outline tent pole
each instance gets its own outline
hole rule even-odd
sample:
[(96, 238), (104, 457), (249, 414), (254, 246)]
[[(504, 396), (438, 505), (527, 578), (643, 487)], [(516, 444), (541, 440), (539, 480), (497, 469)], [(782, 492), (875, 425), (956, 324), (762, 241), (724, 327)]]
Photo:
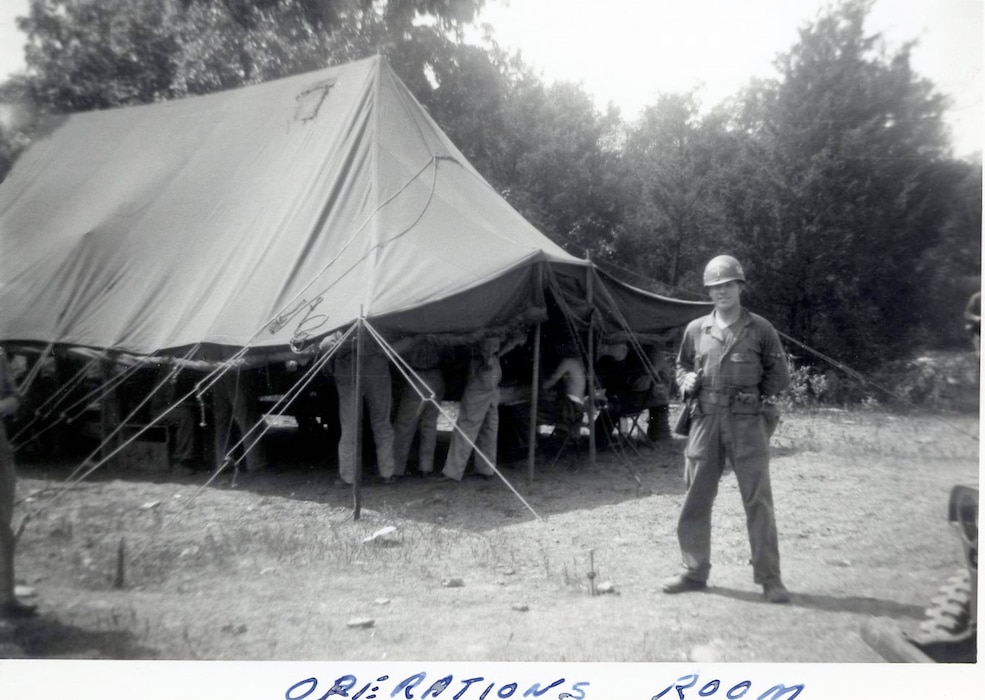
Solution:
[(530, 411), (528, 430), (528, 478), (531, 483), (534, 479), (535, 469), (535, 460), (537, 429), (537, 422), (539, 399), (539, 377), (542, 323), (538, 321), (535, 327), (534, 338), (534, 347), (531, 386)]
[(362, 382), (365, 338), (364, 319), (361, 312), (357, 322), (356, 339), (356, 358), (353, 364), (355, 375), (354, 379), (353, 410), (353, 430), (354, 448), (352, 453), (354, 461), (353, 496), (353, 520), (359, 520), (361, 513), (362, 446), (362, 415), (363, 411)]
[[(115, 438), (116, 445), (108, 445), (109, 436), (114, 435), (120, 421), (120, 409), (119, 388), (117, 384), (99, 403), (100, 407), (100, 459), (107, 460), (121, 441), (118, 434)], [(104, 386), (109, 386), (118, 370), (115, 359), (115, 353), (106, 352), (100, 360), (101, 380)]]
[(595, 377), (594, 364), (595, 360), (594, 331), (594, 321), (595, 315), (593, 281), (593, 267), (586, 267), (586, 297), (589, 307), (588, 340), (588, 360), (587, 365), (589, 436), (589, 456), (590, 466), (594, 469), (596, 462), (595, 405)]

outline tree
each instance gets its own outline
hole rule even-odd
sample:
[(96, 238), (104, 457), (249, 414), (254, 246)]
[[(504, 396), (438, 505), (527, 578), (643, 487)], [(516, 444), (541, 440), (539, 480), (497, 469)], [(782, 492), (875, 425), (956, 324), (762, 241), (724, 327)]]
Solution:
[(471, 163), (488, 178), (499, 184), (510, 136), (507, 124), (507, 106), (519, 74), (524, 70), (523, 66), (496, 48), (487, 50), (472, 45), (454, 42), (444, 35), (429, 33), (418, 36), (396, 48), (392, 55), (392, 64), (405, 83)]
[(4, 180), (14, 162), (30, 141), (28, 133), (33, 123), (37, 121), (37, 116), (32, 110), (30, 101), (27, 97), (27, 87), (23, 78), (14, 77), (0, 86), (0, 184)]
[(700, 281), (694, 277), (702, 262), (722, 249), (730, 237), (722, 211), (720, 193), (730, 144), (720, 114), (701, 116), (699, 103), (693, 93), (661, 95), (654, 104), (645, 109), (639, 121), (628, 129), (624, 151), (625, 181), (633, 197), (628, 207), (627, 221), (618, 242), (619, 258), (642, 273), (662, 281), (672, 289), (683, 285), (700, 290)]
[(152, 0), (107, 0), (98, 3), (73, 0), (31, 0), (28, 17), (18, 18), (18, 25), (27, 35), (26, 61), (28, 68), (27, 81), (35, 103), (49, 110), (60, 112), (86, 110), (126, 104), (144, 103), (173, 97), (172, 83), (178, 46), (174, 31), (175, 3)]
[[(165, 100), (189, 94), (201, 94), (268, 80), (380, 52), (384, 53), (424, 30), (439, 33), (461, 31), (462, 26), (473, 19), (486, 0), (31, 0), (28, 15), (17, 20), (28, 39), (26, 62), (34, 96), (38, 104), (51, 111), (64, 112)], [(422, 28), (415, 25), (423, 17), (433, 20)]]
[(963, 310), (973, 292), (981, 289), (982, 223), (982, 163), (954, 160), (940, 164), (933, 180), (937, 185), (932, 192), (936, 200), (932, 207), (943, 212), (943, 222), (938, 231), (935, 244), (925, 250), (918, 261), (915, 272), (923, 287), (921, 302), (916, 310), (920, 321), (919, 328), (928, 345), (969, 347), (969, 338), (964, 326)]
[(616, 175), (617, 154), (607, 147), (613, 133), (620, 125), (618, 112), (613, 109), (601, 114), (580, 86), (562, 82), (546, 87), (538, 80), (527, 77), (513, 91), (508, 109), (507, 126), (511, 144), (509, 166), (499, 177), (511, 186), (507, 198), (538, 227), (568, 251), (580, 257), (589, 255), (594, 259), (610, 257), (614, 231), (622, 215)]
[[(516, 209), (548, 236), (577, 256), (605, 254), (620, 214), (619, 199), (614, 176), (616, 153), (607, 146), (620, 123), (616, 112), (599, 113), (589, 96), (578, 86), (562, 82), (548, 87), (517, 57), (502, 52), (494, 44), (488, 49), (454, 43), (440, 37), (409, 42), (397, 49), (401, 76), (466, 157)], [(415, 67), (409, 75), (405, 67)]]
[(941, 184), (939, 167), (948, 155), (940, 118), (944, 103), (930, 84), (913, 73), (909, 60), (911, 45), (889, 55), (878, 36), (867, 35), (863, 25), (872, 0), (850, 0), (801, 30), (799, 43), (777, 61), (782, 76), (778, 82), (756, 85), (748, 92), (738, 127), (750, 137), (743, 146), (744, 191), (731, 193), (728, 204), (734, 225), (742, 234), (737, 252), (752, 267), (751, 301), (775, 317), (792, 336), (848, 362), (864, 366), (901, 354), (919, 342), (917, 310), (924, 283), (917, 271), (921, 253), (936, 243), (945, 217), (933, 192)]

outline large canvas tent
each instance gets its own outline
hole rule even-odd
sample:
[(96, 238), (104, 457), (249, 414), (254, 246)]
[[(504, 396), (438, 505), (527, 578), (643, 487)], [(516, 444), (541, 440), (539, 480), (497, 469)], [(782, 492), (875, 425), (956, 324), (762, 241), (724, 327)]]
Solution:
[(150, 105), (75, 114), (50, 120), (0, 187), (0, 342), (111, 349), (136, 355), (173, 354), (193, 348), (250, 349), (262, 355), (348, 326), (363, 316), (389, 334), (464, 333), (507, 322), (544, 306), (545, 288), (569, 297), (570, 307), (587, 318), (586, 296), (601, 323), (646, 332), (677, 326), (702, 313), (707, 306), (655, 296), (602, 276), (588, 263), (568, 254), (529, 224), (486, 182), (442, 132), (382, 58), (375, 58), (222, 93)]

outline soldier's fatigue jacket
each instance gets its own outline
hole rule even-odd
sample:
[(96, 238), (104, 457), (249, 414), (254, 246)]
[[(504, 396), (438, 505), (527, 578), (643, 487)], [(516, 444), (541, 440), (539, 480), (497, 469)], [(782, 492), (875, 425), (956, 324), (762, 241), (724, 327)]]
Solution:
[[(758, 415), (762, 413), (763, 399), (778, 394), (788, 386), (790, 377), (785, 354), (775, 329), (765, 318), (743, 309), (740, 318), (733, 326), (732, 338), (714, 322), (714, 313), (691, 322), (686, 329), (676, 362), (676, 378), (680, 385), (688, 372), (700, 372), (698, 401), (693, 402), (692, 411), (695, 416), (719, 411), (724, 407), (730, 407), (733, 413), (741, 415)], [(689, 439), (689, 451), (703, 447)], [(765, 439), (758, 448), (764, 452), (767, 444)]]
[[(19, 397), (16, 385), (8, 366), (4, 349), (0, 346), (0, 400), (13, 396)], [(3, 415), (0, 415), (0, 452), (6, 454), (10, 451), (6, 438), (6, 434), (2, 419)]]
[[(0, 413), (0, 516), (6, 512), (2, 504), (7, 495), (8, 475), (10, 484), (13, 482), (13, 451), (8, 441), (4, 421), (4, 416)], [(12, 397), (20, 398), (17, 387), (9, 368), (4, 350), (0, 346), (0, 400)], [(9, 498), (13, 499), (11, 484)]]
[(686, 449), (685, 477), (688, 489), (678, 524), (678, 535), (687, 576), (704, 581), (710, 569), (711, 510), (721, 476), (727, 465), (735, 470), (746, 513), (755, 579), (759, 584), (780, 577), (778, 547), (768, 466), (769, 429), (763, 399), (781, 392), (790, 381), (785, 354), (775, 329), (766, 319), (744, 309), (739, 318), (727, 331), (716, 325), (714, 313), (691, 322), (686, 329), (677, 358), (676, 371), (679, 384), (689, 371), (701, 372), (696, 399), (690, 402), (692, 421)]

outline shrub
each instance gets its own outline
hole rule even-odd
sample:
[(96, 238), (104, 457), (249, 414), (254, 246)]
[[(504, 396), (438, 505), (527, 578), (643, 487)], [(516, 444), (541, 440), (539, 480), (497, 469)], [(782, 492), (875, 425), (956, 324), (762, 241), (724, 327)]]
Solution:
[(805, 408), (825, 405), (830, 406), (856, 405), (871, 402), (872, 392), (858, 379), (847, 375), (839, 370), (829, 369), (822, 370), (808, 364), (798, 364), (791, 357), (791, 383), (780, 398), (781, 403), (787, 407)]
[(922, 354), (916, 357), (888, 363), (877, 373), (876, 381), (891, 393), (896, 401), (905, 405), (936, 410), (957, 411), (978, 410), (979, 370), (978, 358), (973, 353), (936, 351)]
[(970, 411), (978, 409), (979, 368), (978, 359), (973, 353), (936, 351), (921, 354), (916, 357), (886, 363), (870, 377), (862, 379), (834, 369), (823, 369), (807, 364), (799, 364), (791, 358), (791, 384), (779, 399), (786, 407), (806, 408), (820, 406), (857, 406), (870, 407), (881, 404), (893, 404), (904, 407), (948, 411)]

